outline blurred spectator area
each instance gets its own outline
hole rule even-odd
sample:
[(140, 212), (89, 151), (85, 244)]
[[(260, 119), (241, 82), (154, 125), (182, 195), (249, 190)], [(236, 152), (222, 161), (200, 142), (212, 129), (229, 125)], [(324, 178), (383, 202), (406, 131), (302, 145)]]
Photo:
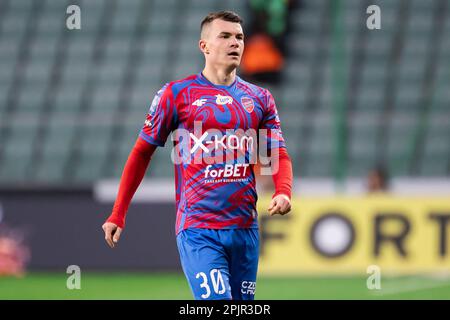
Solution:
[[(89, 184), (98, 179), (119, 178), (125, 161), (142, 125), (152, 97), (165, 82), (199, 72), (203, 66), (203, 58), (197, 47), (200, 20), (209, 12), (224, 9), (231, 9), (248, 19), (246, 2), (238, 0), (119, 0), (60, 1), (46, 0), (0, 0), (0, 184), (4, 186), (25, 184), (64, 185)], [(285, 137), (293, 161), (295, 176), (328, 177), (339, 175), (362, 177), (377, 163), (384, 164), (392, 176), (448, 176), (450, 172), (450, 5), (447, 0), (347, 0), (343, 1), (303, 0), (302, 5), (291, 12), (292, 29), (286, 40), (287, 53), (280, 83), (269, 87), (276, 99)], [(173, 175), (169, 140), (165, 148), (160, 148), (152, 160), (148, 176), (169, 177)], [(66, 9), (71, 3), (81, 6), (81, 30), (69, 30), (65, 28)], [(367, 5), (376, 4), (381, 7), (381, 30), (366, 29)]]

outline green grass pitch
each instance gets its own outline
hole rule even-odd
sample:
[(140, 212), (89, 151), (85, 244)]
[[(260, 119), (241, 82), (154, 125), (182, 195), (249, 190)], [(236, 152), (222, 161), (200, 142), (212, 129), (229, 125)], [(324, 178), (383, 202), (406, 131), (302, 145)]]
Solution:
[[(69, 290), (66, 286), (68, 275), (64, 273), (30, 273), (21, 278), (11, 277), (0, 277), (0, 299), (135, 299), (161, 300), (172, 299), (192, 299), (191, 292), (183, 275), (176, 273), (144, 273), (140, 272), (116, 273), (81, 272), (81, 290)], [(305, 276), (301, 277), (259, 277), (257, 282), (256, 299), (266, 299), (270, 300), (281, 299), (422, 299), (450, 299), (450, 279), (446, 277), (415, 276), (382, 278), (380, 290), (368, 290), (366, 284), (366, 277), (330, 277)]]

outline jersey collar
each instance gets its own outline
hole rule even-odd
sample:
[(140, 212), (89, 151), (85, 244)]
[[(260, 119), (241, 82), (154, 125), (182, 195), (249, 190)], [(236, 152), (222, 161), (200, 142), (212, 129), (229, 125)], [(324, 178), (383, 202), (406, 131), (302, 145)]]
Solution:
[(239, 77), (236, 75), (235, 79), (232, 84), (228, 85), (229, 86), (223, 85), (217, 85), (211, 82), (204, 76), (202, 72), (201, 71), (198, 75), (199, 78), (203, 81), (207, 83), (207, 84), (220, 89), (224, 89), (229, 90), (234, 89), (237, 83)]

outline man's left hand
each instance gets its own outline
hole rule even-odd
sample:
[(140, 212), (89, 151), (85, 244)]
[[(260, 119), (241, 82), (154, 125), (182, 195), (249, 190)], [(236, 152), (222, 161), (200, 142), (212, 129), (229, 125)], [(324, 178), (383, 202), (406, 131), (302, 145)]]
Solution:
[(268, 211), (271, 216), (275, 215), (276, 214), (284, 215), (290, 212), (291, 208), (291, 202), (288, 196), (283, 194), (279, 194), (273, 198), (269, 206)]

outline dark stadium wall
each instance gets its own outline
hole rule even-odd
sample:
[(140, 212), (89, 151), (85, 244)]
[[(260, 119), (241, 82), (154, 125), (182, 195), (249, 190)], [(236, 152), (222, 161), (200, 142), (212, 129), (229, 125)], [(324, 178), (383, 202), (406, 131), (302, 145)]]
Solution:
[(127, 219), (127, 223), (118, 246), (112, 250), (107, 246), (101, 226), (111, 210), (113, 203), (97, 203), (89, 190), (80, 190), (54, 191), (48, 190), (39, 192), (32, 191), (0, 192), (0, 201), (3, 211), (2, 226), (17, 232), (25, 237), (25, 244), (30, 248), (31, 258), (28, 265), (28, 270), (46, 270), (65, 269), (70, 265), (77, 265), (83, 270), (124, 270), (181, 271), (175, 240), (175, 210), (173, 202), (131, 204)]

